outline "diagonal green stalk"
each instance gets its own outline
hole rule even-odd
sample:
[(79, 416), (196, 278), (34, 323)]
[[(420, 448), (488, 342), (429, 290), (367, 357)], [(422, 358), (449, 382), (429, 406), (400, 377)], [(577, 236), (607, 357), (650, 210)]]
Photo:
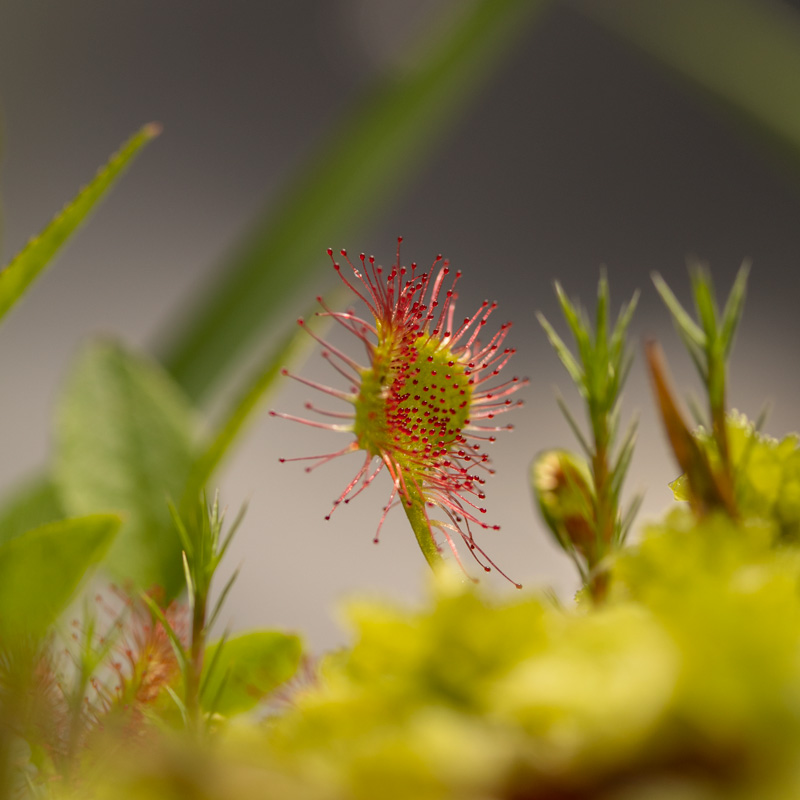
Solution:
[(760, 138), (773, 154), (776, 149), (796, 166), (800, 166), (800, 14), (787, 3), (776, 0), (666, 0), (662, 2), (644, 2), (636, 0), (571, 0), (573, 5), (652, 57), (711, 98), (735, 122)]
[(432, 25), (423, 39), (415, 44), (402, 71), (394, 70), (375, 83), (354, 108), (347, 109), (338, 128), (325, 138), (325, 144), (279, 200), (276, 211), (254, 229), (233, 257), (219, 281), (184, 316), (184, 321), (163, 349), (165, 365), (194, 400), (205, 399), (251, 343), (306, 279), (325, 246), (352, 237), (418, 168), (446, 128), (456, 123), (467, 101), (516, 39), (534, 13), (548, 4), (543, 0), (479, 0), (453, 6), (440, 26)]
[(113, 185), (143, 146), (160, 133), (160, 126), (151, 122), (139, 130), (110, 159), (89, 184), (80, 191), (47, 226), (22, 249), (0, 273), (0, 321), (8, 313), (46, 268), (61, 248), (89, 215), (93, 209)]

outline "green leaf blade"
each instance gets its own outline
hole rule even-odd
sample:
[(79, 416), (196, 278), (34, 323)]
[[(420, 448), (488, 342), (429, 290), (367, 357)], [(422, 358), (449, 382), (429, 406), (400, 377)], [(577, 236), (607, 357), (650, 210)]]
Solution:
[(120, 517), (108, 514), (96, 514), (88, 516), (63, 520), (36, 528), (11, 540), (0, 546), (0, 638), (21, 636), (37, 638), (44, 636), (49, 626), (66, 607), (88, 571), (98, 564), (112, 542), (120, 526)]
[(672, 316), (677, 330), (691, 352), (704, 351), (708, 340), (704, 332), (691, 317), (678, 300), (666, 282), (659, 273), (655, 272), (651, 276), (655, 287)]
[(585, 374), (570, 350), (552, 326), (541, 313), (537, 313), (537, 319), (544, 330), (550, 343), (573, 381), (582, 393), (585, 391)]
[(92, 181), (34, 238), (11, 261), (0, 273), (0, 321), (8, 313), (45, 269), (56, 254), (121, 175), (141, 148), (161, 132), (157, 124), (152, 123), (145, 126), (125, 143), (98, 173)]
[(800, 163), (800, 15), (787, 3), (770, 0), (671, 0), (661, 3), (632, 0), (575, 0), (574, 5), (684, 79), (692, 88), (700, 90), (716, 101), (719, 109), (738, 125), (745, 123), (747, 132), (757, 134), (774, 153), (776, 149), (797, 167)]
[(342, 115), (339, 127), (326, 138), (326, 147), (321, 149), (278, 201), (277, 210), (258, 226), (233, 256), (222, 280), (185, 317), (185, 325), (167, 344), (164, 363), (194, 401), (204, 398), (252, 341), (304, 283), (314, 265), (324, 263), (324, 247), (349, 242), (393, 195), (386, 188), (403, 186), (438, 141), (446, 127), (456, 123), (468, 99), (533, 16), (549, 4), (543, 0), (480, 0), (474, 3), (453, 5), (457, 12), (435, 25), (403, 68), (386, 75)]
[(194, 412), (179, 390), (157, 365), (131, 353), (115, 343), (102, 341), (92, 344), (79, 359), (68, 380), (58, 408), (54, 475), (65, 507), (70, 514), (105, 508), (125, 513), (125, 524), (108, 557), (108, 568), (120, 578), (132, 581), (137, 588), (146, 589), (157, 583), (171, 597), (183, 587), (181, 544), (168, 507), (168, 499), (182, 496), (194, 459), (193, 429)]
[(0, 509), (0, 545), (36, 527), (63, 519), (65, 515), (58, 491), (52, 479), (46, 476), (38, 476), (20, 485), (8, 496)]
[(724, 350), (723, 357), (727, 359), (730, 355), (738, 326), (743, 312), (750, 266), (749, 262), (744, 262), (740, 268), (730, 292), (723, 311), (720, 329), (720, 337)]

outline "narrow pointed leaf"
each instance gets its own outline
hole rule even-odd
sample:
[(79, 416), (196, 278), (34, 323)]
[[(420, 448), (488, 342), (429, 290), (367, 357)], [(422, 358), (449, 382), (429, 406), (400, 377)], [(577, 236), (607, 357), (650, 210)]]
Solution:
[(618, 542), (620, 545), (624, 543), (631, 528), (632, 524), (640, 509), (644, 500), (644, 493), (638, 493), (631, 501), (620, 523), (619, 530), (619, 537)]
[(62, 246), (89, 214), (98, 202), (112, 186), (141, 148), (160, 132), (159, 125), (149, 124), (144, 127), (127, 142), (109, 161), (86, 187), (0, 272), (0, 321), (4, 317), (39, 276)]
[(185, 670), (187, 659), (187, 653), (184, 644), (176, 631), (167, 618), (164, 612), (157, 602), (149, 595), (143, 592), (140, 596), (142, 601), (146, 604), (153, 616), (161, 625), (169, 639), (176, 657), (181, 667), (181, 671)]
[(608, 282), (605, 272), (603, 271), (598, 283), (598, 293), (596, 311), (595, 334), (595, 340), (596, 362), (605, 364), (608, 359), (608, 347), (609, 343), (608, 328), (609, 291)]
[(698, 263), (690, 265), (690, 274), (694, 298), (699, 320), (704, 331), (708, 348), (710, 342), (717, 341), (717, 320), (719, 315), (715, 300), (715, 293), (710, 273), (706, 265)]
[(537, 313), (537, 318), (544, 330), (550, 342), (574, 383), (583, 391), (584, 379), (584, 373), (580, 366), (569, 349), (555, 330), (541, 313)]
[(226, 599), (230, 591), (238, 577), (240, 570), (237, 568), (228, 580), (219, 595), (212, 611), (207, 621), (206, 626), (207, 629), (212, 629), (224, 605)]
[(699, 327), (680, 303), (659, 273), (653, 273), (651, 277), (656, 288), (673, 317), (677, 330), (691, 351), (693, 346), (701, 350), (706, 346), (706, 338), (703, 330)]
[(557, 393), (556, 401), (560, 409), (572, 431), (582, 448), (587, 457), (591, 457), (592, 450), (580, 429), (578, 425), (562, 397)]
[(561, 307), (564, 316), (575, 340), (582, 369), (586, 379), (589, 377), (588, 368), (592, 361), (591, 355), (592, 349), (588, 332), (589, 328), (588, 321), (579, 306), (571, 302), (559, 282), (555, 281), (555, 288)]
[(731, 290), (723, 312), (720, 330), (720, 339), (724, 347), (724, 356), (727, 360), (730, 355), (735, 338), (735, 334), (742, 316), (746, 293), (747, 283), (750, 267), (749, 263), (745, 261), (740, 268)]
[(629, 302), (621, 307), (611, 338), (610, 350), (614, 358), (619, 358), (625, 343), (626, 334), (639, 300), (640, 293), (637, 289)]
[(623, 438), (616, 461), (612, 469), (613, 478), (612, 491), (618, 496), (630, 465), (634, 450), (637, 436), (638, 420), (634, 419), (630, 424)]
[[(226, 630), (221, 639), (217, 641), (211, 651), (207, 648), (204, 656), (203, 667), (200, 686), (200, 696), (202, 697), (205, 693), (209, 677), (215, 674), (216, 668), (230, 633)], [(206, 704), (206, 708), (210, 714), (215, 713), (216, 702), (219, 698), (219, 695), (225, 683), (221, 682), (216, 696), (212, 701), (211, 705)], [(211, 626), (210, 622), (206, 627), (207, 631)]]

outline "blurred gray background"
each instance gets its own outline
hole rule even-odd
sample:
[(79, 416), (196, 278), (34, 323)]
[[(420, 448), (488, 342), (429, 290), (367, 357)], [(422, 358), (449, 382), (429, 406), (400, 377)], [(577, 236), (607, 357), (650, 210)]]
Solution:
[[(405, 235), (404, 257), (425, 263), (441, 251), (464, 272), (459, 305), (468, 313), (485, 297), (499, 301), (497, 321), (514, 320), (510, 341), (519, 351), (510, 370), (531, 379), (514, 433), (493, 447), (497, 475), (487, 486), (489, 518), (503, 527), (481, 539), (491, 556), (527, 588), (553, 586), (567, 598), (576, 587), (571, 565), (550, 543), (531, 505), (526, 470), (533, 455), (545, 447), (575, 445), (552, 397), (556, 383), (575, 409), (574, 392), (533, 317), (538, 308), (563, 331), (551, 286), (557, 277), (572, 295), (591, 303), (600, 266), (606, 265), (616, 306), (641, 287), (643, 298), (633, 328), (638, 357), (626, 393), (626, 411), (641, 410), (641, 438), (627, 486), (648, 489), (641, 519), (655, 516), (671, 502), (666, 483), (676, 475), (651, 404), (640, 352), (644, 336), (662, 339), (682, 390), (697, 384), (648, 276), (658, 269), (686, 301), (688, 254), (708, 260), (724, 293), (743, 258), (753, 259), (750, 295), (733, 361), (730, 403), (754, 416), (771, 399), (767, 431), (778, 436), (797, 427), (798, 264), (800, 260), (800, 182), (798, 172), (750, 139), (704, 98), (567, 5), (556, 3), (519, 43), (411, 184), (393, 198), (388, 210), (361, 241), (319, 242), (319, 269), (288, 320), (331, 282), (327, 245), (392, 260), (396, 235)], [(131, 132), (150, 119), (164, 123), (164, 133), (142, 156), (57, 264), (4, 326), (0, 339), (1, 487), (8, 487), (46, 462), (54, 398), (72, 359), (87, 336), (112, 333), (132, 344), (151, 349), (186, 301), (212, 277), (250, 221), (262, 213), (374, 73), (401, 59), (443, 0), (272, 0), (268, 2), (157, 0), (105, 4), (93, 0), (0, 0), (0, 102), (3, 136), (2, 187), (4, 260), (38, 230)], [(367, 592), (413, 601), (425, 592), (426, 568), (401, 512), (390, 515), (378, 547), (370, 542), (390, 487), (386, 477), (325, 523), (331, 503), (361, 463), (359, 455), (306, 475), (299, 464), (278, 464), (277, 458), (322, 453), (344, 446), (340, 439), (263, 415), (257, 420), (221, 476), (222, 499), (234, 511), (249, 501), (248, 515), (223, 571), (242, 565), (224, 620), (236, 628), (279, 626), (300, 630), (317, 649), (345, 640), (338, 613), (343, 598)], [(268, 405), (298, 414), (311, 390), (287, 385)], [(313, 358), (302, 373), (323, 381), (334, 378)], [(484, 580), (501, 593), (512, 589), (492, 575)]]

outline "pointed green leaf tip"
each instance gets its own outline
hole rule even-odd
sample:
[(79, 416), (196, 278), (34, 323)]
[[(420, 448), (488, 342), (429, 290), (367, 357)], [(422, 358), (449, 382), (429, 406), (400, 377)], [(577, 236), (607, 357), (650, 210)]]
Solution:
[(6, 315), (44, 270), (63, 245), (88, 216), (95, 206), (121, 175), (125, 169), (142, 147), (161, 132), (161, 126), (155, 122), (146, 125), (127, 141), (97, 174), (93, 180), (35, 237), (22, 249), (0, 273), (0, 321)]

